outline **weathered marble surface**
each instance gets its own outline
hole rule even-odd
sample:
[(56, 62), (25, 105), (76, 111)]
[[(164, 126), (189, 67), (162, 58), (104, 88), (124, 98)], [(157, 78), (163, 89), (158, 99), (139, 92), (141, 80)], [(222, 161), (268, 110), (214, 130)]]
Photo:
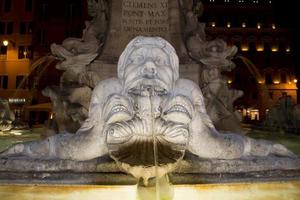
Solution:
[[(229, 160), (221, 159), (203, 159), (191, 154), (189, 152), (173, 171), (173, 173), (190, 174), (224, 174), (229, 173), (234, 174), (252, 172), (279, 170), (298, 170), (300, 174), (300, 159), (294, 159), (286, 157), (278, 157), (274, 156), (266, 157), (250, 157), (242, 159), (233, 159)], [(72, 172), (85, 173), (97, 172), (102, 173), (119, 173), (125, 171), (119, 168), (116, 162), (107, 155), (102, 157), (87, 161), (58, 160), (56, 159), (36, 159), (19, 156), (7, 158), (3, 157), (0, 158), (0, 172), (64, 172), (68, 171)]]
[[(113, 160), (108, 155), (101, 158), (82, 162), (66, 160), (32, 159), (17, 157), (12, 159), (0, 158), (0, 183), (26, 183), (51, 184), (136, 184), (137, 180), (132, 176), (124, 174)], [(188, 154), (173, 172), (169, 176), (173, 184), (217, 183), (232, 182), (274, 181), (300, 180), (300, 159), (273, 157), (266, 158), (256, 157), (245, 159), (230, 160), (204, 159), (200, 159), (192, 155)]]
[[(109, 154), (114, 159), (121, 170), (131, 174), (135, 177), (147, 180), (152, 177), (161, 177), (170, 172), (184, 169), (183, 172), (210, 173), (233, 172), (237, 171), (244, 172), (260, 170), (289, 169), (299, 169), (299, 159), (291, 152), (282, 145), (263, 140), (255, 140), (238, 134), (222, 134), (216, 130), (206, 111), (203, 95), (198, 85), (191, 81), (179, 77), (179, 62), (174, 48), (164, 39), (157, 37), (140, 37), (136, 38), (129, 43), (120, 57), (118, 64), (118, 78), (112, 78), (100, 82), (93, 91), (89, 111), (89, 117), (75, 134), (66, 133), (49, 137), (42, 141), (36, 141), (15, 145), (0, 155), (2, 160), (2, 170), (31, 171), (46, 171), (50, 170), (59, 171), (64, 168), (78, 170), (95, 171), (99, 170), (95, 159)], [(181, 160), (187, 150), (196, 156), (186, 157), (188, 162)], [(26, 156), (28, 160), (23, 158), (18, 162), (15, 156)], [(110, 169), (104, 168), (108, 172), (115, 168), (108, 164)]]
[[(58, 111), (54, 111), (58, 117), (53, 119), (61, 129), (65, 127), (64, 131), (77, 130), (83, 123), (83, 119), (87, 119), (86, 105), (91, 99), (91, 92), (99, 82), (117, 75), (117, 62), (121, 53), (130, 40), (139, 35), (148, 36), (161, 36), (174, 46), (180, 59), (180, 71), (181, 77), (190, 79), (199, 84), (204, 96), (207, 112), (216, 128), (223, 131), (230, 131), (242, 133), (240, 121), (240, 115), (232, 106), (235, 100), (242, 95), (241, 91), (233, 90), (228, 88), (226, 78), (222, 75), (222, 71), (229, 71), (234, 68), (234, 64), (231, 60), (236, 52), (236, 48), (227, 46), (223, 40), (207, 40), (204, 30), (205, 24), (197, 22), (203, 11), (203, 6), (200, 0), (193, 1), (189, 0), (174, 1), (170, 0), (98, 0), (88, 0), (88, 10), (92, 20), (87, 22), (81, 38), (67, 38), (59, 45), (55, 44), (51, 45), (52, 54), (60, 61), (56, 67), (64, 72), (61, 78), (59, 90), (48, 93), (54, 104), (64, 104), (64, 112), (81, 113), (70, 118), (69, 114), (61, 115)], [(82, 89), (91, 90), (85, 94), (76, 92), (74, 88)], [(55, 98), (56, 94), (61, 94), (67, 92), (62, 98)], [(73, 102), (74, 97), (81, 98), (81, 101)]]

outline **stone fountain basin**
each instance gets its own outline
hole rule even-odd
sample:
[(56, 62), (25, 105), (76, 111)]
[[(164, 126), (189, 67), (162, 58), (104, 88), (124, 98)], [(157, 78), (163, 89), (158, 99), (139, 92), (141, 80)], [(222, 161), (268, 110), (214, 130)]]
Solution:
[[(137, 185), (137, 180), (133, 177), (121, 171), (115, 162), (108, 156), (84, 162), (79, 162), (67, 160), (35, 159), (30, 159), (16, 156), (8, 159), (4, 157), (0, 158), (0, 200), (28, 200), (34, 199), (45, 200), (53, 199), (57, 200), (62, 199), (96, 199), (107, 200), (120, 199), (124, 200), (129, 199), (136, 199)], [(170, 181), (174, 186), (174, 200), (179, 199), (228, 199), (232, 200), (237, 199), (299, 199), (300, 195), (300, 159), (293, 159), (285, 157), (252, 157), (234, 160), (225, 160), (201, 159), (191, 154), (187, 153), (175, 171), (169, 174)]]
[[(6, 158), (7, 157), (0, 157), (0, 184), (3, 183), (35, 183), (39, 184), (43, 183), (52, 184), (103, 184), (107, 185), (116, 184), (136, 184), (136, 179), (132, 176), (127, 174), (107, 155), (102, 157), (87, 161), (79, 161), (52, 159), (37, 159), (18, 156)], [(241, 159), (224, 160), (216, 159), (203, 159), (187, 152), (184, 158), (179, 163), (176, 169), (170, 175), (173, 184), (179, 184), (219, 183), (226, 182), (266, 181), (273, 181), (300, 180), (300, 158), (278, 157), (274, 156), (262, 157), (249, 157)]]
[[(174, 185), (174, 196), (173, 200), (180, 200), (185, 199), (196, 200), (200, 199), (213, 200), (238, 200), (249, 199), (270, 200), (268, 199), (277, 200), (286, 200), (299, 199), (300, 195), (300, 181), (286, 181), (282, 182), (261, 182), (243, 183), (209, 184)], [(2, 185), (0, 187), (0, 197), (4, 200), (30, 200), (34, 199), (45, 200), (63, 200), (67, 199), (78, 200), (93, 200), (97, 199), (106, 200), (131, 200), (136, 199), (137, 189), (136, 185), (37, 185), (33, 184), (17, 185)]]

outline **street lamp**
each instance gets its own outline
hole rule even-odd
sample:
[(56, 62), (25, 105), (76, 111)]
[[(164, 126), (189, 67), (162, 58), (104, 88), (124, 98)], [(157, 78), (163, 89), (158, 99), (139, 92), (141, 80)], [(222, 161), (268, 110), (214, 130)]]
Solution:
[(4, 40), (3, 43), (4, 46), (8, 46), (9, 43), (8, 40)]
[(14, 42), (10, 40), (3, 40), (3, 42), (2, 42), (4, 46), (8, 46), (10, 42), (13, 46), (14, 48), (15, 46), (15, 42)]

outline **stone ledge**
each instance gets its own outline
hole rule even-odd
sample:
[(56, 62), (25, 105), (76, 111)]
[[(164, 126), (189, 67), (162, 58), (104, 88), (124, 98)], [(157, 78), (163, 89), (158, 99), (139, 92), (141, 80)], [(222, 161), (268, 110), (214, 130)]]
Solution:
[[(239, 173), (255, 171), (276, 170), (293, 170), (300, 169), (300, 158), (278, 157), (274, 156), (262, 157), (249, 157), (242, 159), (225, 160), (211, 159), (202, 159), (192, 154), (188, 153), (186, 155), (174, 172), (177, 173)], [(59, 172), (63, 171), (82, 172), (106, 172), (110, 173), (121, 172), (121, 171), (115, 162), (107, 155), (100, 158), (87, 161), (77, 161), (53, 159), (36, 159), (25, 157), (0, 157), (0, 172)]]
[[(81, 185), (132, 185), (137, 184), (137, 180), (133, 176), (122, 173), (83, 173), (69, 172), (65, 171), (60, 173), (56, 172), (0, 172), (0, 184), (45, 184), (49, 185), (54, 184)], [(172, 184), (198, 184), (219, 183), (262, 182), (275, 182), (281, 181), (285, 182), (290, 181), (300, 180), (300, 170), (274, 170), (272, 171), (265, 171), (242, 173), (218, 173), (214, 174), (194, 173), (173, 173), (169, 174), (170, 180)]]
[[(115, 162), (109, 156), (105, 156), (92, 160), (79, 162), (68, 160), (33, 159), (22, 157), (4, 157), (0, 158), (0, 183), (17, 183), (24, 184), (26, 183), (51, 184), (135, 184), (136, 180), (130, 175), (126, 174), (120, 170)], [(188, 153), (174, 172), (170, 174), (170, 178), (174, 184), (211, 183), (234, 182), (263, 181), (275, 181), (300, 180), (300, 158), (294, 159), (286, 157), (277, 157), (273, 156), (265, 157), (250, 157), (242, 159), (232, 160), (202, 159)]]

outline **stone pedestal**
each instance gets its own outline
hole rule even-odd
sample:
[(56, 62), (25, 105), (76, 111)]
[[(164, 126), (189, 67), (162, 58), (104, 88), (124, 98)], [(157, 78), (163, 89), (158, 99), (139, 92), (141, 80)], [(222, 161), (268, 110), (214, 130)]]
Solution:
[(197, 83), (199, 83), (199, 66), (190, 60), (182, 37), (183, 33), (183, 20), (178, 1), (168, 0), (141, 0), (137, 1), (133, 0), (112, 0), (110, 7), (110, 20), (106, 38), (103, 49), (100, 56), (95, 62), (95, 64), (99, 69), (97, 70), (102, 80), (112, 77), (116, 77), (116, 65), (120, 55), (128, 43), (135, 37), (140, 35), (143, 36), (159, 36), (169, 41), (176, 50), (181, 65), (180, 68), (180, 76), (182, 77), (191, 79)]

